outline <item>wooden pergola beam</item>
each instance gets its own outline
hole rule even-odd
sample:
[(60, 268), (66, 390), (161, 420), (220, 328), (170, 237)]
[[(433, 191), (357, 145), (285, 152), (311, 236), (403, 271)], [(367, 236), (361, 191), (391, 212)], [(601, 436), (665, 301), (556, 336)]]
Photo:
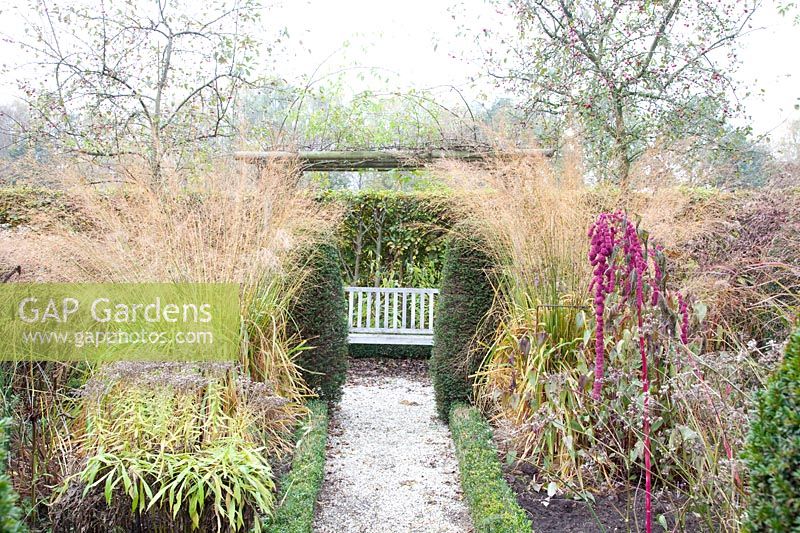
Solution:
[(452, 160), (471, 162), (481, 162), (493, 159), (511, 159), (521, 157), (549, 157), (553, 155), (553, 150), (541, 149), (521, 149), (502, 151), (426, 150), (422, 151), (404, 150), (362, 151), (238, 151), (234, 153), (234, 159), (256, 164), (264, 164), (274, 162), (297, 163), (303, 171), (346, 171), (369, 170), (390, 170), (399, 169), (410, 170), (421, 169), (437, 161)]

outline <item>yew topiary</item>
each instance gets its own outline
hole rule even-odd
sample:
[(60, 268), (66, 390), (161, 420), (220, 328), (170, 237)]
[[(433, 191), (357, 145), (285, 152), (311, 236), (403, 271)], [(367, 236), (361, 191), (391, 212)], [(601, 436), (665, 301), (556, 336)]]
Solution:
[(348, 351), (347, 307), (337, 251), (334, 245), (321, 244), (314, 248), (307, 250), (304, 267), (309, 269), (309, 274), (305, 279), (291, 314), (297, 326), (301, 338), (306, 342), (308, 349), (302, 351), (297, 361), (303, 372), (303, 376), (308, 386), (327, 402), (335, 402), (339, 400), (346, 376)]
[(434, 386), (438, 413), (443, 420), (447, 420), (451, 406), (458, 402), (468, 402), (472, 394), (472, 376), (477, 370), (482, 358), (478, 350), (485, 338), (493, 329), (487, 320), (494, 298), (494, 290), (490, 278), (494, 263), (488, 253), (486, 243), (465, 227), (449, 239), (442, 275), (442, 283), (436, 311), (436, 322), (434, 330), (434, 344), (430, 361), (430, 370)]

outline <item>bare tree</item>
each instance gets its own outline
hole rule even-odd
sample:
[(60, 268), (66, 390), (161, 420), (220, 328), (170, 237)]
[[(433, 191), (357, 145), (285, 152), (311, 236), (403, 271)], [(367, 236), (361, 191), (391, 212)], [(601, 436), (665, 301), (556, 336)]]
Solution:
[(261, 9), (256, 0), (215, 0), (200, 2), (185, 0), (134, 0), (83, 5), (65, 0), (35, 0), (28, 11), (37, 15), (29, 18), (27, 32), (33, 39), (18, 44), (34, 56), (41, 75), (38, 80), (24, 84), (38, 134), (48, 137), (65, 150), (93, 158), (116, 158), (131, 156), (145, 160), (155, 184), (161, 180), (163, 165), (169, 156), (179, 160), (204, 141), (228, 137), (234, 133), (233, 108), (238, 91), (250, 81), (258, 59), (259, 43), (252, 35)]
[(705, 130), (715, 132), (737, 109), (729, 98), (734, 88), (732, 70), (737, 64), (735, 42), (748, 29), (751, 18), (761, 0), (670, 0), (655, 2), (636, 0), (504, 0), (517, 24), (514, 32), (499, 42), (490, 28), (483, 32), (490, 36), (486, 50), (490, 74), (519, 93), (528, 114), (563, 122), (571, 118), (579, 123), (587, 142), (587, 155), (596, 163), (594, 171), (627, 183), (632, 163), (656, 142), (682, 141), (688, 137), (700, 140)]

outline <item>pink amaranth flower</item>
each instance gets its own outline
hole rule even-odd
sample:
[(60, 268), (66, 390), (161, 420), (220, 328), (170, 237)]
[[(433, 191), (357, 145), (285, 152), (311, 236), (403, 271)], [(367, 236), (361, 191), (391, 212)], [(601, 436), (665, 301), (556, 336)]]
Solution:
[(651, 306), (655, 307), (658, 304), (661, 288), (663, 281), (663, 274), (659, 260), (659, 253), (663, 251), (663, 247), (659, 245), (655, 247), (655, 251), (653, 255), (653, 260), (654, 282), (652, 288)]
[(589, 289), (594, 295), (594, 306), (596, 323), (595, 340), (595, 359), (594, 382), (592, 397), (596, 400), (600, 399), (603, 375), (604, 359), (604, 315), (606, 295), (613, 291), (615, 286), (615, 274), (613, 266), (609, 261), (616, 243), (616, 235), (617, 231), (615, 225), (621, 218), (621, 213), (617, 212), (612, 214), (602, 213), (588, 231), (591, 245), (589, 256), (589, 261), (593, 268), (593, 274)]
[[(645, 276), (649, 278), (648, 259), (640, 237), (636, 228), (620, 211), (613, 213), (601, 213), (589, 230), (590, 246), (589, 259), (593, 269), (593, 274), (590, 289), (594, 296), (594, 306), (596, 322), (594, 383), (592, 396), (595, 401), (600, 401), (604, 369), (604, 316), (606, 296), (614, 291), (616, 283), (616, 263), (621, 260), (612, 253), (621, 246), (623, 254), (620, 274), (624, 276), (621, 305), (627, 302), (634, 291), (634, 309), (636, 313), (638, 328), (642, 386), (644, 400), (643, 419), (643, 427), (645, 479), (645, 528), (647, 533), (652, 531), (651, 453), (650, 446), (649, 395), (649, 380), (647, 355), (643, 324)], [(654, 289), (653, 301), (657, 301), (657, 285), (661, 280), (660, 269), (656, 266), (656, 283), (649, 283)], [(618, 239), (618, 228), (621, 224), (622, 237)]]

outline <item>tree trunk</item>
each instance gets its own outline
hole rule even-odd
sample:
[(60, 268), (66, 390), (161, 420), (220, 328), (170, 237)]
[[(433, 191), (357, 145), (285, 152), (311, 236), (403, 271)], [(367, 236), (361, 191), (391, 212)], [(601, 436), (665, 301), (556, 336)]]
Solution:
[(380, 287), (381, 279), (382, 246), (382, 241), (383, 227), (386, 213), (383, 207), (378, 207), (374, 214), (374, 218), (377, 227), (376, 246), (376, 267), (374, 284), (375, 288)]
[(612, 93), (615, 123), (614, 128), (614, 146), (617, 166), (616, 170), (618, 183), (622, 189), (627, 189), (629, 185), (629, 178), (631, 162), (628, 152), (628, 144), (622, 96), (615, 90)]
[(161, 141), (162, 115), (162, 101), (167, 83), (171, 67), (171, 59), (173, 47), (173, 36), (169, 35), (164, 51), (160, 67), (156, 93), (154, 100), (154, 108), (152, 113), (151, 126), (151, 171), (153, 183), (157, 188), (162, 184), (162, 163), (163, 149)]
[(354, 246), (354, 269), (351, 284), (355, 286), (359, 286), (360, 270), (360, 264), (363, 247), (363, 239), (366, 229), (365, 225), (362, 220), (359, 220), (357, 233)]

